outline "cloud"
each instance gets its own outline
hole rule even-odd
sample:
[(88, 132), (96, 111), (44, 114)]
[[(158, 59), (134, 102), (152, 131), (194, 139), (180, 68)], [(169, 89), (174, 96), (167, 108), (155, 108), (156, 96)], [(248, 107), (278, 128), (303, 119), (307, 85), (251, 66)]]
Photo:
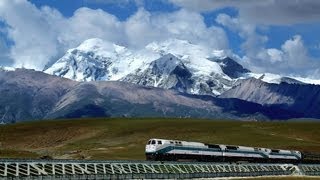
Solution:
[(316, 22), (320, 22), (320, 1), (310, 0), (293, 0), (289, 1), (281, 0), (262, 0), (264, 1), (254, 0), (201, 0), (201, 2), (192, 0), (168, 0), (178, 6), (192, 10), (200, 12), (209, 11), (220, 9), (228, 7), (232, 7), (239, 10), (239, 16), (245, 20), (245, 21), (257, 24), (270, 25), (284, 25), (302, 23)]
[(228, 49), (228, 40), (226, 35), (223, 29), (218, 27), (210, 26), (212, 27), (206, 27), (203, 18), (200, 14), (194, 12), (190, 12), (183, 9), (172, 13), (163, 14), (159, 14), (153, 15), (143, 9), (139, 9), (137, 13), (128, 19), (125, 23), (125, 27), (126, 33), (128, 37), (129, 43), (135, 46), (143, 46), (150, 42), (154, 40), (159, 41), (168, 39), (173, 38), (181, 39), (190, 41), (191, 43), (200, 44), (207, 46), (213, 49)]
[(35, 66), (44, 66), (43, 59), (49, 59), (53, 57), (58, 51), (58, 47), (56, 41), (56, 33), (51, 30), (51, 24), (47, 22), (46, 10), (38, 10), (35, 6), (25, 1), (17, 0), (2, 0), (0, 3), (0, 19), (5, 22), (8, 26), (7, 28), (8, 38), (12, 40), (14, 43), (10, 50), (10, 55), (15, 61), (15, 65), (18, 66), (34, 67)]
[(242, 50), (246, 53), (246, 55), (250, 57), (254, 57), (264, 48), (264, 44), (268, 41), (268, 37), (261, 35), (256, 32), (256, 25), (251, 23), (245, 22), (243, 19), (239, 18), (233, 18), (226, 14), (219, 14), (216, 19), (216, 22), (230, 29), (235, 32), (237, 32), (242, 39), (244, 39), (244, 41), (241, 45)]
[(285, 75), (292, 75), (297, 74), (306, 76), (310, 74), (310, 73), (314, 74), (315, 68), (320, 65), (318, 61), (310, 56), (307, 49), (304, 44), (302, 37), (300, 35), (296, 35), (291, 38), (287, 40), (282, 44), (280, 49), (272, 48), (265, 48), (265, 44), (268, 42), (268, 37), (257, 33), (257, 27), (254, 23), (250, 23), (246, 21), (240, 17), (231, 17), (226, 14), (219, 14), (216, 19), (216, 22), (222, 25), (239, 34), (239, 36), (245, 41), (241, 44), (241, 48), (245, 55), (246, 56), (242, 57), (244, 65), (250, 69), (255, 72), (262, 72), (260, 73), (268, 72)]
[(154, 41), (165, 40), (171, 38), (180, 38), (198, 44), (202, 44), (213, 49), (224, 49), (228, 48), (228, 41), (223, 29), (219, 27), (207, 27), (202, 16), (198, 13), (182, 9), (178, 11), (170, 13), (159, 13), (153, 14), (141, 8), (134, 14), (125, 21), (121, 21), (115, 16), (100, 9), (95, 10), (83, 7), (75, 11), (72, 17), (65, 17), (57, 10), (46, 6), (38, 8), (31, 3), (25, 0), (2, 0), (0, 3), (0, 21), (7, 23), (6, 29), (8, 33), (8, 38), (14, 43), (10, 48), (10, 56), (14, 61), (14, 66), (17, 67), (33, 68), (41, 71), (45, 65), (57, 59), (64, 54), (67, 49), (72, 48), (89, 38), (99, 38), (133, 48), (140, 48)]
[(288, 65), (293, 67), (293, 68), (297, 67), (301, 67), (305, 66), (306, 60), (309, 60), (310, 58), (308, 56), (307, 50), (304, 45), (302, 38), (300, 35), (296, 35), (291, 39), (287, 40), (281, 47), (282, 51), (284, 52), (284, 56), (286, 56), (282, 59), (288, 59), (289, 61)]
[(315, 73), (320, 70), (316, 68), (320, 65), (319, 61), (315, 59), (310, 56), (307, 49), (304, 44), (302, 37), (300, 35), (296, 35), (291, 38), (285, 41), (282, 45), (280, 49), (272, 48), (264, 48), (260, 49), (260, 50), (256, 56), (247, 56), (243, 57), (244, 60), (247, 66), (259, 72), (268, 72), (280, 74), (285, 75), (293, 75), (310, 76), (320, 78), (320, 75)]
[(12, 65), (13, 61), (10, 57), (9, 53), (10, 51), (10, 50), (5, 39), (2, 36), (1, 38), (2, 33), (0, 31), (0, 67), (1, 65), (4, 66), (8, 66)]

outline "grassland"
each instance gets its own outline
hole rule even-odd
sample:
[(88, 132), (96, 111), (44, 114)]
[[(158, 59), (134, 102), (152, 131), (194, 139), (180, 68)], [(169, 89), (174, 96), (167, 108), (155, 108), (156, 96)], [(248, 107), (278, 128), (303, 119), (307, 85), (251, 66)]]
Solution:
[(144, 150), (146, 141), (152, 137), (174, 139), (212, 143), (230, 144), (263, 147), (289, 149), (295, 149), (303, 151), (320, 152), (320, 123), (316, 122), (250, 122), (188, 119), (78, 119), (76, 120), (42, 121), (21, 123), (9, 125), (0, 126), (0, 158), (39, 158), (43, 156), (48, 155), (54, 158), (77, 159), (144, 159)]

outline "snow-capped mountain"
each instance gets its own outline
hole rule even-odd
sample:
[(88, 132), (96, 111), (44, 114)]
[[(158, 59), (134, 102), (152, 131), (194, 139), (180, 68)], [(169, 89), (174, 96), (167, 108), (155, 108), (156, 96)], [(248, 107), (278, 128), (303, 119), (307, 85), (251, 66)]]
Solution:
[(234, 86), (239, 79), (245, 79), (253, 77), (268, 83), (278, 84), (282, 83), (297, 84), (310, 83), (315, 84), (319, 84), (320, 82), (304, 78), (286, 77), (274, 74), (266, 73), (262, 74), (251, 72), (232, 59), (224, 50), (213, 50), (200, 45), (193, 44), (185, 40), (171, 39), (160, 42), (154, 42), (139, 50), (128, 48), (95, 38), (84, 41), (78, 47), (68, 50), (64, 56), (55, 62), (52, 66), (45, 70), (46, 73), (79, 81), (123, 81), (146, 86), (159, 87), (167, 89), (175, 89), (179, 91), (192, 94), (211, 95), (219, 95)]
[(235, 80), (224, 73), (220, 64), (212, 59), (222, 59), (226, 58), (225, 54), (221, 51), (211, 51), (201, 46), (193, 44), (187, 41), (174, 39), (161, 42), (155, 42), (148, 45), (144, 48), (140, 50), (134, 50), (95, 38), (84, 41), (81, 45), (76, 48), (68, 50), (65, 55), (44, 72), (55, 75), (79, 81), (90, 81), (103, 80), (124, 81), (147, 86), (161, 87), (167, 89), (176, 89), (180, 91), (195, 94), (213, 94), (218, 95), (231, 87)]

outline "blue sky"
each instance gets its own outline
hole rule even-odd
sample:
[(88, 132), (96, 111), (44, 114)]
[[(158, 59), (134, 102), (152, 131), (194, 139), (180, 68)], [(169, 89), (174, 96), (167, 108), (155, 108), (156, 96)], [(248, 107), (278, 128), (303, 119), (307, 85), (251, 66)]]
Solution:
[[(24, 66), (39, 69), (43, 68), (48, 62), (52, 62), (59, 58), (67, 49), (75, 47), (84, 40), (95, 36), (119, 44), (135, 48), (140, 48), (153, 41), (158, 41), (164, 38), (184, 38), (196, 44), (200, 44), (211, 48), (228, 50), (237, 55), (240, 63), (254, 71), (275, 73), (287, 75), (291, 74), (319, 78), (320, 50), (320, 14), (318, 10), (320, 6), (319, 1), (313, 0), (284, 1), (278, 0), (273, 1), (229, 0), (222, 1), (218, 0), (204, 0), (200, 1), (188, 0), (59, 0), (3, 0), (0, 4), (0, 65), (11, 66)], [(173, 31), (170, 27), (163, 28), (166, 23), (175, 23)], [(184, 27), (187, 31), (177, 35), (174, 30), (180, 30)]]

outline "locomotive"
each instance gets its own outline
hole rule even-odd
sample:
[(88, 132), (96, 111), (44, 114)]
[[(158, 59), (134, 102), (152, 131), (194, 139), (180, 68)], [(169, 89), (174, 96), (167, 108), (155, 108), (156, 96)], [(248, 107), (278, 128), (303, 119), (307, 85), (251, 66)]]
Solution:
[(266, 163), (300, 163), (304, 159), (304, 155), (299, 151), (289, 150), (275, 149), (252, 147), (230, 145), (216, 144), (207, 144), (199, 142), (192, 142), (176, 140), (158, 139), (150, 139), (147, 144), (145, 148), (146, 158), (147, 160), (164, 161), (194, 161), (217, 162), (243, 162)]

